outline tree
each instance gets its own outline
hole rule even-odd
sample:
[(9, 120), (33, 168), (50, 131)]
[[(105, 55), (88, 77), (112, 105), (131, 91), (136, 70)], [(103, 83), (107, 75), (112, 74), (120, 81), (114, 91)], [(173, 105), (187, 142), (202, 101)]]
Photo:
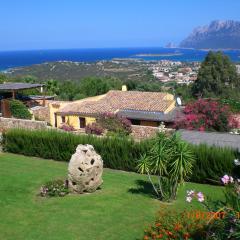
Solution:
[[(66, 81), (61, 84), (60, 83), (59, 90), (59, 99), (63, 100), (67, 100), (70, 101), (75, 100), (75, 98), (79, 99), (81, 93), (79, 84), (75, 82), (71, 81)], [(86, 95), (84, 94), (82, 94), (82, 98), (86, 97)]]
[(122, 86), (123, 83), (119, 79), (106, 77), (106, 78), (91, 77), (87, 77), (82, 80), (80, 84), (80, 90), (83, 95), (84, 93), (86, 97), (99, 95), (104, 94), (110, 90), (120, 90)]
[(1, 84), (8, 81), (8, 79), (7, 75), (0, 73), (0, 82)]
[(58, 81), (51, 79), (47, 81), (46, 84), (46, 88), (48, 93), (52, 95), (58, 95), (59, 93), (59, 85)]
[(240, 91), (240, 80), (236, 70), (236, 65), (232, 64), (229, 58), (221, 52), (214, 52), (210, 51), (203, 62), (199, 71), (197, 81), (193, 84), (192, 91), (193, 95), (197, 96), (206, 97), (231, 97), (228, 95), (236, 95), (235, 93)]
[(132, 80), (130, 80), (126, 82), (126, 83), (128, 90), (146, 91), (155, 92), (162, 91), (162, 84), (158, 82), (139, 82)]

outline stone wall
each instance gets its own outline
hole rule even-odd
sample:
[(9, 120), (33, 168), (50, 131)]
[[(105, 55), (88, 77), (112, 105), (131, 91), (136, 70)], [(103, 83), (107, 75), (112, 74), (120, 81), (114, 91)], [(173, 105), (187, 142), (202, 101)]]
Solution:
[(45, 121), (49, 123), (50, 123), (50, 111), (48, 106), (45, 107), (39, 106), (32, 108), (31, 111), (33, 115), (35, 118), (36, 119), (41, 121)]
[(15, 128), (32, 129), (47, 129), (47, 122), (41, 121), (36, 121), (20, 119), (10, 118), (6, 118), (0, 117), (0, 132), (10, 129)]
[(157, 127), (144, 126), (136, 125), (132, 125), (131, 127), (132, 131), (131, 135), (136, 139), (144, 139), (154, 137), (159, 130)]
[(156, 132), (163, 131), (161, 132), (171, 133), (175, 131), (174, 129), (168, 128), (162, 128), (162, 129), (158, 127), (145, 126), (137, 125), (132, 125), (131, 127), (132, 131), (131, 135), (132, 135), (134, 139), (138, 140), (145, 139), (153, 137), (158, 133)]

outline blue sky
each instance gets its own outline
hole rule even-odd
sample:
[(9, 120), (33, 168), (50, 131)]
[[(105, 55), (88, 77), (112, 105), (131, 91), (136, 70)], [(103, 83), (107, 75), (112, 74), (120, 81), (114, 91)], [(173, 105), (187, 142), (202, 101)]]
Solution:
[(2, 0), (0, 5), (1, 9), (0, 20), (0, 50), (46, 49), (75, 48), (121, 47), (154, 47), (163, 46), (169, 42), (179, 43), (184, 38), (197, 26), (208, 24), (210, 21), (218, 19), (223, 20), (229, 19), (240, 20), (240, 13), (239, 15), (240, 4), (240, 0), (8, 0), (6, 1)]

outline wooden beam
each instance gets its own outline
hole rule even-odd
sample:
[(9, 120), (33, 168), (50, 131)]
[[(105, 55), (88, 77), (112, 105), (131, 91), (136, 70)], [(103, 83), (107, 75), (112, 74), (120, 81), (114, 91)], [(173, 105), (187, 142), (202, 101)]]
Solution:
[(15, 90), (12, 90), (12, 99), (15, 99), (16, 97)]

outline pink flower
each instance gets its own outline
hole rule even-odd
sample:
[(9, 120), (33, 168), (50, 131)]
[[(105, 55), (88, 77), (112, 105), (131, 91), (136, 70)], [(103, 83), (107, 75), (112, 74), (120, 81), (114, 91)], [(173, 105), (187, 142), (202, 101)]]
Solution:
[(222, 180), (223, 184), (225, 184), (225, 185), (229, 183), (233, 183), (234, 181), (233, 177), (226, 175), (224, 175), (221, 179), (221, 182)]
[(193, 199), (194, 198), (198, 198), (196, 199), (200, 202), (203, 202), (204, 200), (204, 196), (202, 192), (195, 193), (195, 191), (193, 190), (189, 190), (191, 191), (187, 191), (187, 194), (186, 201), (190, 203)]
[(224, 184), (228, 184), (229, 180), (229, 176), (228, 175), (224, 175), (221, 179), (221, 180), (223, 183)]
[(199, 202), (203, 202), (204, 200), (204, 196), (202, 192), (198, 192), (197, 197)]

